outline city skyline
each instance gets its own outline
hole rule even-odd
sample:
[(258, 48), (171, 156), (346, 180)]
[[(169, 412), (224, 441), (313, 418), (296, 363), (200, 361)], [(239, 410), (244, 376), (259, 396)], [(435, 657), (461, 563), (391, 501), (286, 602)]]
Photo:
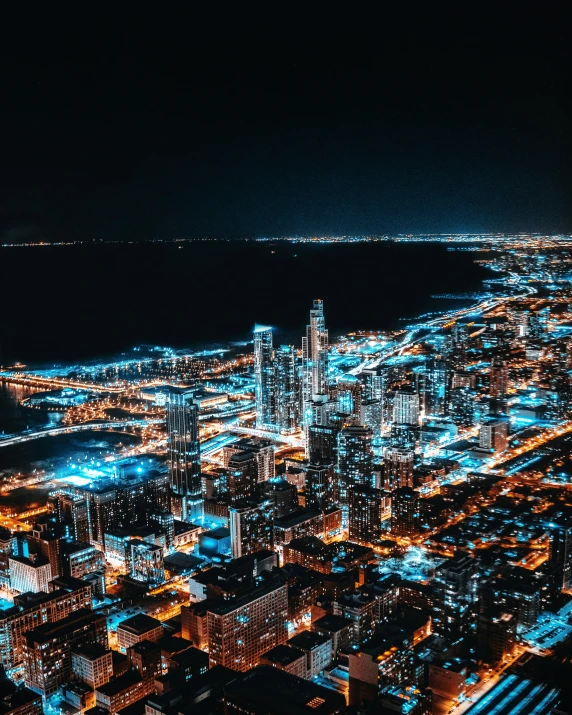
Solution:
[(568, 17), (560, 6), (507, 3), (252, 2), (247, 3), (79, 4), (6, 4), (0, 48), (0, 450), (0, 715), (572, 715), (572, 148)]
[[(518, 707), (524, 715), (549, 715), (556, 704), (567, 713), (572, 577), (572, 509), (569, 504), (572, 415), (572, 265), (567, 237), (488, 236), (481, 242), (445, 239), (445, 255), (466, 255), (486, 272), (480, 290), (435, 296), (450, 307), (428, 311), (387, 330), (357, 330), (331, 335), (329, 302), (314, 294), (295, 321), (306, 326), (284, 344), (269, 324), (256, 323), (249, 339), (215, 349), (192, 351), (155, 348), (131, 358), (47, 368), (20, 365), (1, 370), (2, 398), (11, 409), (34, 424), (0, 436), (0, 659), (9, 677), (3, 681), (9, 703), (13, 688), (31, 715), (63, 706), (82, 712), (94, 705), (114, 715), (127, 706), (167, 707), (167, 715), (188, 715), (211, 680), (233, 712), (284, 712), (273, 688), (299, 692), (305, 713), (319, 706), (336, 715), (367, 707), (370, 712), (413, 712), (423, 715), (510, 713), (519, 692), (527, 694)], [(40, 443), (55, 456), (16, 469), (11, 460)], [(208, 705), (211, 715), (224, 715), (216, 696)]]

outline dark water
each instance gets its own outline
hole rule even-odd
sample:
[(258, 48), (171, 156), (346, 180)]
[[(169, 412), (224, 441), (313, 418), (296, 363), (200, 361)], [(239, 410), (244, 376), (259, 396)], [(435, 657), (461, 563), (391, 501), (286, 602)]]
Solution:
[(431, 294), (477, 290), (487, 271), (474, 264), (472, 254), (447, 251), (443, 244), (390, 244), (372, 243), (329, 245), (264, 244), (219, 242), (174, 244), (119, 244), (24, 248), (0, 248), (0, 304), (3, 310), (0, 325), (0, 364), (9, 365), (17, 361), (30, 364), (66, 362), (114, 354), (141, 344), (185, 347), (248, 337), (255, 321), (276, 326), (278, 339), (299, 340), (313, 298), (324, 299), (327, 324), (332, 334), (357, 329), (386, 329), (396, 325), (398, 318), (450, 306), (430, 299)]
[(47, 424), (52, 424), (56, 426), (64, 415), (58, 413), (20, 407), (19, 402), (38, 391), (24, 386), (0, 382), (0, 433), (13, 434), (28, 429), (35, 429)]
[[(0, 322), (0, 364), (10, 365), (17, 360), (29, 364), (68, 362), (120, 353), (142, 343), (179, 347), (196, 347), (206, 344), (248, 338), (255, 322), (271, 324), (276, 328), (277, 340), (299, 343), (313, 298), (324, 299), (327, 324), (332, 335), (358, 329), (386, 329), (400, 325), (399, 318), (454, 306), (454, 302), (432, 300), (430, 295), (478, 290), (487, 271), (474, 264), (472, 254), (446, 251), (445, 245), (365, 244), (320, 245), (221, 243), (188, 243), (179, 248), (177, 244), (118, 245), (29, 248), (0, 248), (0, 291), (2, 315)], [(124, 435), (83, 433), (33, 441), (14, 447), (0, 449), (0, 471), (53, 469), (72, 459), (97, 458), (130, 438)], [(22, 408), (17, 402), (30, 394), (29, 388), (0, 384), (0, 432), (13, 433), (61, 419), (61, 415)]]
[[(19, 471), (28, 473), (35, 469), (41, 469), (49, 472), (73, 462), (94, 459), (100, 459), (120, 448), (138, 443), (139, 438), (126, 432), (87, 432), (49, 437), (0, 448), (0, 475)], [(33, 393), (30, 388), (0, 382), (0, 433), (13, 434), (28, 429), (37, 429), (48, 423), (56, 426), (62, 420), (62, 414), (21, 407), (19, 401)]]

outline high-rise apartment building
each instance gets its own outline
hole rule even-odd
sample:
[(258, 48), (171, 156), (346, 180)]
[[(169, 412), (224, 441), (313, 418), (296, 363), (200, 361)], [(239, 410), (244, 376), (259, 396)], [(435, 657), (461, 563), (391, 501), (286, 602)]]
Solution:
[(406, 537), (414, 536), (418, 534), (420, 529), (420, 500), (418, 492), (409, 487), (400, 487), (393, 491), (391, 497), (391, 531), (394, 535)]
[(228, 497), (231, 504), (235, 504), (245, 499), (254, 499), (256, 495), (257, 483), (257, 468), (255, 456), (253, 453), (241, 450), (231, 455), (228, 461), (228, 472), (227, 481)]
[(271, 500), (245, 501), (229, 506), (231, 550), (233, 559), (239, 558), (263, 549), (272, 549), (273, 537), (273, 509)]
[(42, 555), (34, 554), (30, 554), (29, 558), (25, 557), (14, 556), (9, 558), (10, 581), (10, 585), (12, 589), (21, 593), (31, 592), (36, 593), (41, 591), (48, 592), (49, 590), (48, 585), (52, 578), (51, 566), (49, 560)]
[(198, 415), (198, 407), (193, 401), (193, 389), (170, 387), (166, 396), (166, 411), (171, 484), (174, 495), (180, 509), (180, 514), (183, 519), (190, 519), (200, 516), (201, 494), (200, 471), (200, 449)]
[(448, 637), (457, 637), (467, 633), (474, 623), (477, 598), (478, 570), (476, 558), (462, 552), (456, 552), (454, 557), (439, 566), (435, 572), (434, 588), (435, 592), (433, 620), (433, 629), (440, 635)]
[(276, 418), (276, 427), (281, 434), (291, 434), (299, 430), (300, 420), (300, 409), (299, 386), (296, 361), (296, 352), (292, 345), (282, 345), (275, 354), (274, 368), (275, 372)]
[(323, 510), (327, 509), (333, 505), (336, 498), (336, 492), (334, 462), (320, 461), (316, 464), (310, 464), (306, 469), (305, 494), (305, 500), (306, 508), (318, 510)]
[(506, 361), (497, 357), (492, 360), (491, 366), (489, 372), (489, 392), (491, 399), (491, 411), (500, 410), (505, 406), (508, 389), (508, 369)]
[(275, 407), (275, 386), (273, 344), (272, 327), (256, 325), (254, 329), (254, 360), (256, 425), (257, 429), (276, 430)]
[(394, 396), (393, 409), (393, 424), (402, 424), (414, 426), (418, 425), (420, 412), (419, 405), (419, 395), (410, 390), (405, 390), (396, 391)]
[(249, 453), (254, 458), (255, 484), (264, 482), (275, 477), (275, 447), (272, 441), (268, 439), (260, 437), (248, 437), (239, 440), (224, 448), (223, 453), (223, 463), (225, 468), (230, 469), (230, 462), (233, 456), (241, 452)]
[(288, 613), (288, 585), (272, 585), (266, 588), (260, 588), (241, 598), (214, 604), (208, 609), (207, 618), (209, 662), (210, 668), (220, 665), (244, 672), (257, 665), (261, 656), (269, 650), (286, 642), (288, 635), (287, 627)]
[(382, 514), (385, 510), (385, 500), (388, 496), (387, 493), (367, 485), (357, 485), (348, 490), (349, 516), (349, 537), (350, 541), (370, 543), (380, 538)]
[(549, 527), (550, 539), (550, 562), (559, 567), (562, 571), (562, 588), (566, 590), (572, 590), (572, 519), (559, 516), (552, 520)]
[(92, 597), (92, 589), (87, 583), (75, 579), (61, 578), (55, 583), (49, 585), (54, 587), (50, 592), (28, 593), (14, 597), (14, 606), (0, 612), (0, 664), (9, 669), (22, 660), (22, 640), (25, 633), (44, 623), (53, 623), (62, 619), (81, 609), (91, 609)]
[(475, 422), (477, 410), (476, 407), (476, 391), (468, 387), (460, 387), (455, 387), (450, 390), (450, 414), (451, 418), (456, 425), (464, 427), (472, 426)]
[(310, 323), (306, 329), (306, 334), (302, 339), (302, 403), (306, 405), (320, 396), (327, 395), (328, 389), (328, 332), (325, 327), (323, 304), (322, 300), (314, 300), (310, 315)]
[(413, 450), (394, 447), (386, 448), (384, 459), (384, 487), (391, 491), (400, 487), (413, 487), (413, 477), (415, 453)]
[(352, 421), (356, 424), (360, 424), (363, 422), (362, 417), (363, 387), (357, 378), (350, 374), (346, 374), (339, 378), (336, 387), (337, 410), (339, 414), (344, 415), (347, 423)]
[(100, 645), (107, 648), (107, 631), (106, 616), (84, 609), (54, 623), (45, 623), (26, 633), (23, 639), (23, 657), (25, 672), (25, 680), (27, 687), (45, 697), (54, 694), (60, 685), (69, 680), (72, 670), (71, 651), (74, 645), (91, 643)]
[(358, 484), (371, 484), (373, 465), (373, 449), (372, 445), (373, 435), (371, 429), (361, 426), (346, 426), (339, 432), (338, 439), (337, 461), (339, 480), (339, 494), (341, 503), (347, 503), (347, 490)]
[(427, 364), (425, 371), (425, 380), (423, 400), (424, 414), (437, 416), (446, 414), (448, 409), (449, 397), (450, 371), (446, 361), (438, 358), (433, 358)]
[(308, 457), (311, 464), (319, 463), (320, 461), (333, 462), (337, 461), (337, 457), (338, 437), (339, 429), (334, 426), (312, 424), (307, 431), (308, 437)]
[(506, 449), (509, 426), (508, 419), (490, 417), (486, 421), (481, 424), (479, 432), (479, 447), (483, 449), (490, 450), (497, 452), (501, 452)]

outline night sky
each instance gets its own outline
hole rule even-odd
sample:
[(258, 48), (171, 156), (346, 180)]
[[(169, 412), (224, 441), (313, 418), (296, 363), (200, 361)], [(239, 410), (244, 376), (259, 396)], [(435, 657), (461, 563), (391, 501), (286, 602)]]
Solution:
[(569, 25), (555, 4), (492, 3), (386, 2), (369, 3), (275, 2), (173, 3), (15, 3), (17, 10), (2, 8), (0, 47), (0, 240), (142, 239), (207, 236), (226, 237), (430, 231), (572, 231), (572, 188)]

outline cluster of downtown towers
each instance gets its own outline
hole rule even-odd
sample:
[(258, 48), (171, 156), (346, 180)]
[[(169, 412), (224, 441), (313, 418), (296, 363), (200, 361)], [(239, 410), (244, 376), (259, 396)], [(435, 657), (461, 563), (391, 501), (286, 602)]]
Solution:
[[(375, 474), (374, 440), (379, 437), (385, 408), (379, 376), (363, 374), (368, 384), (347, 373), (337, 378), (334, 386), (329, 379), (328, 338), (322, 300), (314, 300), (301, 351), (291, 344), (274, 347), (272, 327), (256, 325), (253, 333), (256, 428), (261, 435), (302, 436), (308, 465), (306, 476), (306, 508), (325, 510), (337, 504), (350, 509), (350, 536), (358, 541), (369, 542), (379, 536), (380, 516), (389, 506), (388, 491), (393, 493), (392, 531), (406, 535), (414, 534), (419, 518), (419, 497), (413, 486), (414, 443), (410, 438), (411, 429), (419, 422), (419, 396), (406, 390), (396, 395), (392, 405), (395, 439), (392, 447), (386, 448), (384, 474)], [(182, 388), (173, 388), (167, 399), (167, 415), (171, 476), (174, 495), (181, 498), (181, 516), (192, 520), (200, 517), (201, 503), (200, 446), (198, 427), (198, 411), (192, 400), (192, 394)], [(437, 394), (446, 377), (438, 364), (431, 379), (432, 392)], [(245, 484), (237, 496), (247, 499), (254, 497), (255, 490)], [(358, 499), (353, 520), (350, 502)]]

